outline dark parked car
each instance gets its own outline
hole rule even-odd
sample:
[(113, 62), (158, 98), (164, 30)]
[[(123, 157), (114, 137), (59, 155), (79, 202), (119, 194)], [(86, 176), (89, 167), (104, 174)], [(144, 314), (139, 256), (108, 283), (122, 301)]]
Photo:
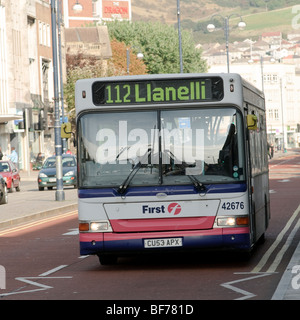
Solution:
[(0, 204), (7, 204), (8, 202), (8, 192), (6, 182), (2, 176), (0, 174)]
[(15, 187), (16, 191), (20, 191), (20, 177), (18, 168), (13, 164), (11, 160), (1, 160), (0, 163), (0, 173), (3, 177), (6, 182), (7, 188), (11, 193)]
[[(39, 173), (38, 178), (38, 187), (41, 192), (46, 187), (49, 189), (53, 189), (53, 187), (56, 187), (56, 156), (51, 156), (46, 159)], [(74, 155), (63, 154), (62, 157), (63, 181), (63, 186), (72, 186), (77, 187), (77, 168), (76, 159)]]

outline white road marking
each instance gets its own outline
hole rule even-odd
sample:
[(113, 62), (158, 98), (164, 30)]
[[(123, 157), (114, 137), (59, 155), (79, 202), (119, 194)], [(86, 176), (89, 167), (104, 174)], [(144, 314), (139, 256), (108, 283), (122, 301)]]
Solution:
[(26, 290), (18, 291), (20, 289), (14, 290), (16, 291), (0, 294), (0, 297), (19, 294), (37, 292), (37, 291), (41, 291), (53, 288), (52, 286), (47, 285), (38, 283), (38, 282), (31, 280), (50, 279), (69, 279), (73, 277), (71, 276), (57, 277), (47, 277), (44, 275), (48, 275), (57, 271), (67, 266), (68, 265), (63, 265), (56, 268), (50, 270), (44, 273), (37, 277), (18, 277), (14, 279), (17, 280), (33, 286), (38, 287), (37, 289)]
[(290, 161), (290, 159), (288, 159), (283, 161), (282, 161), (274, 165), (271, 165), (270, 168), (273, 168), (283, 164)]
[(62, 269), (68, 266), (66, 265), (63, 265), (59, 266), (48, 271), (39, 275), (39, 277), (44, 277), (56, 272), (57, 271)]
[(300, 211), (300, 204), (282, 230), (278, 235), (276, 239), (271, 246), (266, 252), (259, 262), (251, 272), (253, 273), (257, 273), (261, 271), (261, 270), (265, 265), (269, 259), (274, 250), (275, 250), (287, 232), (293, 222), (297, 217)]
[(27, 290), (19, 291), (15, 291), (7, 293), (0, 294), (0, 297), (8, 296), (11, 295), (27, 293), (32, 292), (40, 291), (49, 289), (54, 287), (44, 285), (27, 279), (42, 279), (39, 277), (17, 277), (16, 280), (24, 282), (30, 285), (33, 285), (40, 288), (38, 289)]
[[(283, 274), (283, 275), (275, 291), (271, 300), (283, 300), (284, 298), (290, 300), (289, 293), (290, 292), (292, 292), (292, 295), (296, 293), (295, 289), (292, 285), (293, 279), (295, 276), (295, 274), (293, 274), (293, 268), (297, 267), (299, 265), (300, 257), (300, 242), (299, 242), (290, 262)], [(291, 285), (292, 287), (293, 290), (291, 290)]]
[(232, 285), (234, 284), (246, 281), (271, 275), (270, 273), (260, 273), (255, 275), (251, 272), (248, 273), (233, 273), (236, 274), (252, 274), (252, 276), (250, 277), (245, 278), (221, 284), (221, 286), (243, 295), (242, 297), (235, 299), (236, 300), (245, 300), (253, 297), (256, 296), (256, 295), (252, 293), (245, 290), (243, 290)]
[(221, 286), (234, 291), (243, 295), (242, 297), (235, 299), (236, 300), (245, 300), (253, 297), (257, 295), (250, 292), (240, 289), (234, 285), (240, 282), (247, 281), (266, 276), (271, 275), (276, 273), (276, 270), (282, 260), (283, 256), (290, 246), (296, 234), (300, 227), (300, 217), (296, 224), (290, 233), (286, 241), (280, 251), (279, 251), (267, 272), (261, 272), (262, 268), (267, 264), (271, 255), (278, 246), (296, 218), (298, 217), (300, 210), (300, 204), (290, 218), (271, 246), (266, 252), (261, 259), (251, 272), (247, 273), (233, 273), (236, 274), (254, 274), (254, 276), (228, 282), (221, 284)]
[(290, 246), (294, 238), (294, 237), (300, 226), (300, 217), (297, 223), (289, 235), (285, 243), (281, 249), (276, 256), (272, 264), (267, 271), (268, 272), (275, 272), (283, 257), (283, 256), (287, 250)]
[(62, 234), (65, 235), (78, 235), (79, 233), (79, 229), (77, 228), (73, 229), (69, 229), (70, 231), (66, 233)]

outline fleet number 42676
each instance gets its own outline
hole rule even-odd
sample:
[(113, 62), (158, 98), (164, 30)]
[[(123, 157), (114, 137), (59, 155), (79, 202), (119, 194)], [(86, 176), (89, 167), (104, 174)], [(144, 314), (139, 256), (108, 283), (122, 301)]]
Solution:
[(225, 210), (233, 210), (244, 209), (244, 202), (234, 201), (232, 202), (224, 202), (222, 205), (222, 209)]

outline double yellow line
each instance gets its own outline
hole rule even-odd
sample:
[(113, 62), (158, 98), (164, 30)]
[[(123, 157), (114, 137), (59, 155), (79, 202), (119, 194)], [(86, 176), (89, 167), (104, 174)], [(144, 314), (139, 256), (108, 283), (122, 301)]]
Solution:
[(5, 235), (24, 230), (29, 229), (29, 228), (44, 224), (55, 220), (58, 220), (71, 216), (79, 214), (77, 210), (74, 211), (69, 212), (62, 214), (61, 214), (46, 218), (36, 221), (25, 224), (7, 229), (2, 231), (0, 231), (0, 237)]

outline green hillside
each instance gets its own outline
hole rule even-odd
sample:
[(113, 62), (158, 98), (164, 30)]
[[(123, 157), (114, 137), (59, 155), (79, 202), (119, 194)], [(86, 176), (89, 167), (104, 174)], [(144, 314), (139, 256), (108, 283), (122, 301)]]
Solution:
[[(230, 19), (230, 37), (231, 41), (249, 38), (257, 39), (263, 32), (267, 32), (280, 31), (284, 34), (290, 33), (296, 30), (294, 25), (293, 27), (293, 19), (296, 20), (296, 14), (292, 12), (292, 7), (285, 8), (276, 10), (245, 15), (241, 16), (246, 23), (246, 27), (242, 32), (235, 27), (239, 21), (239, 18), (234, 18)], [(213, 38), (216, 41), (220, 41), (224, 36), (224, 31), (215, 32), (215, 34), (211, 34), (207, 32), (204, 28), (208, 22), (206, 21), (201, 25), (203, 26), (202, 30), (198, 30), (194, 31), (195, 40), (198, 42), (207, 42), (214, 41)], [(300, 24), (300, 17), (299, 22)]]
[[(296, 30), (292, 23), (293, 19), (298, 22), (300, 29), (300, 17), (298, 18), (300, 11), (296, 7), (293, 14), (292, 10), (293, 6), (299, 5), (299, 0), (209, 0), (205, 1), (201, 0), (180, 0), (181, 18), (181, 24), (183, 29), (189, 29), (193, 34), (196, 42), (202, 43), (216, 41), (222, 41), (225, 32), (221, 31), (212, 33), (207, 32), (206, 27), (210, 20), (212, 14), (220, 14), (223, 16), (229, 16), (233, 14), (238, 14), (242, 16), (247, 25), (246, 29), (241, 31), (234, 27), (238, 21), (235, 17), (230, 18), (230, 41), (245, 39), (247, 37), (258, 38), (262, 32), (281, 31), (285, 34)], [(133, 21), (141, 20), (148, 21), (159, 21), (163, 23), (176, 25), (177, 21), (177, 0), (132, 0), (132, 5)], [(214, 23), (222, 27), (221, 19), (217, 19)]]
[(283, 31), (281, 32), (291, 31), (292, 27), (292, 21), (295, 16), (292, 12), (292, 7), (288, 8), (287, 8), (266, 12), (243, 17), (248, 26), (247, 31), (250, 33), (256, 32), (257, 30), (272, 31)]

